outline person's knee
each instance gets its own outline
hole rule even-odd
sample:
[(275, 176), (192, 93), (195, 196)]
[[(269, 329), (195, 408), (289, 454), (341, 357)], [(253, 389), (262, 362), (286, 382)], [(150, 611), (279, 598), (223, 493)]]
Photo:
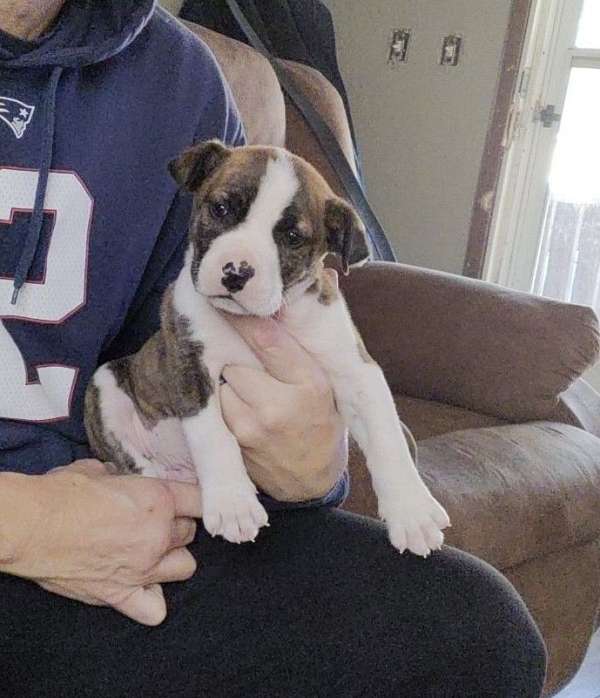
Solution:
[(462, 670), (467, 674), (473, 675), (474, 669), (473, 663), (479, 663), (477, 682), (482, 686), (489, 686), (490, 695), (518, 695), (523, 698), (537, 698), (541, 693), (546, 676), (547, 660), (546, 646), (539, 630), (524, 601), (506, 577), (485, 562), (463, 554), (461, 564), (468, 566), (468, 621), (466, 627), (472, 651), (465, 655), (466, 666)]
[[(395, 659), (389, 666), (405, 666), (407, 684), (399, 675), (394, 678), (406, 689), (407, 696), (415, 685), (423, 695), (473, 698), (483, 696), (539, 698), (545, 679), (547, 659), (545, 644), (534, 620), (521, 597), (506, 577), (484, 561), (449, 546), (445, 546), (425, 561), (413, 556), (403, 556), (403, 570), (390, 557), (389, 568), (391, 584), (386, 585), (388, 602), (387, 621), (380, 629), (379, 651)], [(395, 583), (399, 592), (396, 599), (388, 593)], [(407, 613), (407, 603), (413, 611)], [(382, 595), (373, 594), (380, 600)]]
[(539, 687), (540, 696), (545, 682), (547, 672), (548, 658), (547, 648), (540, 632), (534, 622), (533, 626), (527, 638), (525, 638), (525, 650), (530, 660), (532, 684), (535, 688)]

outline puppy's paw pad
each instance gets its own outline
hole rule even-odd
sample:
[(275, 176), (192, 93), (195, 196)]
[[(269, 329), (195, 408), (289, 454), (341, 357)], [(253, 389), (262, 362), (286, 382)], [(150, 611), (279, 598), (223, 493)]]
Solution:
[[(388, 522), (388, 532), (390, 540), (393, 546), (401, 552), (407, 550), (419, 556), (426, 557), (434, 550), (441, 548), (441, 542), (430, 535), (425, 536), (419, 527), (415, 527), (413, 523), (404, 524), (395, 522)], [(439, 532), (441, 536), (443, 542), (443, 534)]]
[(261, 527), (268, 525), (268, 515), (258, 500), (254, 492), (234, 492), (228, 491), (224, 493), (211, 491), (204, 493), (203, 502), (203, 519), (206, 530), (212, 535), (220, 535), (230, 542), (240, 543), (254, 540), (258, 534)]
[(379, 509), (380, 515), (387, 523), (390, 541), (401, 553), (407, 549), (420, 556), (427, 557), (432, 550), (439, 549), (443, 543), (444, 537), (442, 530), (449, 522), (446, 512), (424, 487), (421, 491), (412, 492), (409, 496), (404, 495), (382, 500)]
[(431, 550), (437, 550), (441, 548), (444, 541), (444, 534), (435, 524), (427, 525), (422, 528), (424, 537), (426, 542)]
[(212, 536), (218, 535), (220, 533), (222, 526), (222, 519), (219, 511), (213, 510), (205, 506), (203, 510), (202, 518), (204, 526), (207, 532)]

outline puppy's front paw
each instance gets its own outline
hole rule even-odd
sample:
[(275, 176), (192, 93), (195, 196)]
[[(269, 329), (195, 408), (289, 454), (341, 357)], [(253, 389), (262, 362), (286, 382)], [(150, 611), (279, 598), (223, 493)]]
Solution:
[(388, 493), (379, 500), (379, 513), (381, 518), (386, 521), (390, 540), (394, 546), (401, 552), (407, 549), (416, 554), (427, 558), (431, 551), (441, 548), (444, 538), (442, 530), (450, 525), (450, 520), (445, 510), (430, 493), (425, 485), (420, 480), (408, 485), (400, 491), (394, 494)]
[(223, 488), (215, 489), (203, 489), (202, 516), (205, 528), (212, 536), (220, 535), (230, 542), (239, 543), (255, 540), (260, 528), (268, 525), (268, 515), (253, 491), (248, 489)]

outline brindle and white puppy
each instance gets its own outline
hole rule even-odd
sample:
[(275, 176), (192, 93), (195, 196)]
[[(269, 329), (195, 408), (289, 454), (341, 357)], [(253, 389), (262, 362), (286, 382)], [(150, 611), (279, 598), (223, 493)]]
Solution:
[(224, 316), (228, 313), (269, 316), (281, 310), (280, 321), (328, 373), (340, 413), (366, 456), (382, 518), (386, 520), (393, 545), (425, 556), (441, 546), (449, 516), (428, 490), (415, 467), (383, 373), (366, 352), (339, 291), (323, 275), (323, 258), (331, 251), (341, 256), (343, 268), (368, 256), (363, 226), (352, 207), (336, 196), (312, 165), (282, 149), (262, 147), (228, 148), (213, 140), (191, 148), (171, 164), (171, 172), (181, 185), (194, 193), (189, 245), (182, 270), (163, 298), (160, 329), (137, 354), (103, 365), (96, 372), (86, 394), (86, 425), (91, 445), (99, 458), (115, 463), (119, 469), (151, 476), (198, 480), (201, 486), (204, 528), (233, 542), (252, 541), (268, 517), (246, 472), (239, 445), (226, 426), (220, 410), (218, 384), (225, 364), (261, 365)]

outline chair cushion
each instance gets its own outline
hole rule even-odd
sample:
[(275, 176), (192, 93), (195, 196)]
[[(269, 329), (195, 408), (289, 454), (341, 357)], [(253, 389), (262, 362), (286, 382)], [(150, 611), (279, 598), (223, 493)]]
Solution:
[(600, 439), (573, 426), (548, 421), (465, 430), (429, 438), (419, 443), (419, 469), (424, 479), (447, 509), (453, 527), (447, 530), (446, 542), (484, 559), (500, 569), (600, 538)]
[[(418, 442), (418, 469), (433, 493), (446, 508), (453, 526), (445, 531), (447, 543), (471, 553), (502, 569), (597, 539), (600, 535), (600, 439), (578, 428), (559, 423), (533, 422), (524, 424), (488, 427), (451, 432)], [(355, 444), (351, 442), (349, 465), (351, 480), (350, 494), (343, 506), (349, 511), (376, 516), (377, 505), (363, 457)]]
[(415, 398), (400, 394), (395, 394), (394, 399), (398, 413), (403, 422), (408, 426), (417, 441), (425, 439), (445, 433), (460, 430), (496, 426), (510, 423), (502, 419), (445, 403)]

